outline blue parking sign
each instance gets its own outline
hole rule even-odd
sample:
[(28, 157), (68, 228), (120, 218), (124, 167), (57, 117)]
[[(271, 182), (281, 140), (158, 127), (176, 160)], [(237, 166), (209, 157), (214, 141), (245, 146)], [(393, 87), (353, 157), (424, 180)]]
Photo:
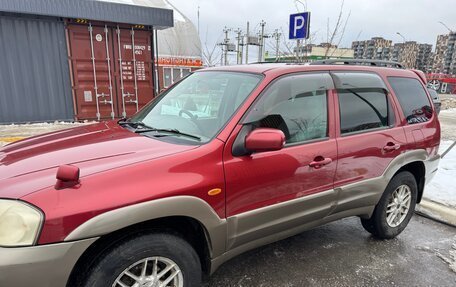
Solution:
[(309, 37), (310, 21), (310, 12), (306, 12), (302, 13), (294, 14), (290, 15), (290, 20), (289, 39), (308, 39)]

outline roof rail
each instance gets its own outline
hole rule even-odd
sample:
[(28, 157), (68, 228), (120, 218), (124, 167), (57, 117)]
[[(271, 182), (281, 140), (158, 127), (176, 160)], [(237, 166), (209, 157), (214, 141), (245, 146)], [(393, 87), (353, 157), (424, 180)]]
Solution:
[(325, 59), (327, 60), (314, 61), (309, 64), (312, 65), (364, 65), (371, 66), (388, 67), (401, 69), (405, 69), (405, 67), (401, 64), (397, 62), (391, 61), (378, 60), (362, 59)]

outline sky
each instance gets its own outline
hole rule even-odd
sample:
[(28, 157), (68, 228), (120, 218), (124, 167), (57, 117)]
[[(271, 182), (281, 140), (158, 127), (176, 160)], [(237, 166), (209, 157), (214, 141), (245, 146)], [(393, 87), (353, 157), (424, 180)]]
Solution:
[[(406, 39), (435, 45), (437, 35), (449, 32), (439, 21), (443, 22), (452, 29), (456, 31), (456, 0), (345, 0), (343, 14), (344, 20), (349, 16), (344, 35), (342, 39), (336, 39), (335, 43), (343, 47), (350, 47), (353, 40), (366, 40), (377, 35), (398, 43), (404, 40), (395, 33), (400, 32)], [(266, 32), (271, 33), (278, 28), (282, 28), (284, 32), (288, 33), (289, 15), (304, 10), (303, 5), (293, 0), (268, 1), (259, 0), (168, 0), (197, 26), (197, 15), (198, 5), (200, 9), (200, 36), (203, 46), (213, 47), (216, 42), (220, 42), (223, 37), (222, 31), (225, 26), (232, 29), (240, 28), (245, 32), (247, 20), (255, 32), (259, 31), (259, 24), (261, 20), (266, 21)], [(329, 19), (330, 32), (334, 27), (338, 17), (342, 0), (300, 0), (307, 3), (307, 10), (311, 12), (311, 33), (314, 33), (314, 42), (318, 43), (327, 41), (327, 24)], [(267, 43), (267, 50), (272, 50), (273, 45)], [(235, 38), (232, 33), (230, 38)]]

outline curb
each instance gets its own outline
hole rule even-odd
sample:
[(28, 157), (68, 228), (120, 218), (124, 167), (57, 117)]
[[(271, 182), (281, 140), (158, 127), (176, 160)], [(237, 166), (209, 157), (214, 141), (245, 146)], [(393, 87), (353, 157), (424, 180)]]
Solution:
[(421, 203), (416, 206), (416, 213), (424, 216), (439, 222), (444, 223), (451, 226), (456, 227), (456, 208), (452, 208), (436, 202), (426, 199), (422, 199)]

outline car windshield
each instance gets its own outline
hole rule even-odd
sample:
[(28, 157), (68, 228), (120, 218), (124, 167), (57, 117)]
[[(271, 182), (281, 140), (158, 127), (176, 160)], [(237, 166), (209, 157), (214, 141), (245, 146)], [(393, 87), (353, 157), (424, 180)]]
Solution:
[(150, 103), (132, 118), (126, 122), (141, 124), (136, 126), (137, 133), (143, 130), (146, 135), (150, 132), (151, 135), (165, 139), (176, 139), (204, 143), (214, 138), (239, 107), (255, 88), (262, 79), (261, 75), (256, 74), (229, 72), (204, 71), (191, 74), (164, 93), (158, 98)]

